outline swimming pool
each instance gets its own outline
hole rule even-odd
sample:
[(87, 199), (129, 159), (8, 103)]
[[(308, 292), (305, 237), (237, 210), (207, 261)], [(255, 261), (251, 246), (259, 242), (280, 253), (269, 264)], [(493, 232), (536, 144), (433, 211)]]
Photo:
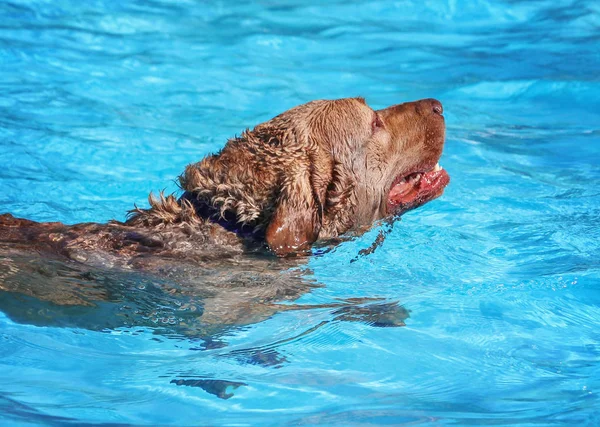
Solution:
[[(372, 297), (367, 305), (388, 321), (362, 316), (360, 310), (322, 308), (282, 311), (257, 322), (199, 337), (166, 329), (173, 316), (181, 316), (179, 301), (158, 297), (143, 283), (121, 283), (111, 304), (89, 314), (1, 291), (0, 295), (0, 419), (6, 425), (468, 425), (599, 425), (600, 345), (600, 9), (596, 1), (333, 2), (273, 1), (205, 4), (193, 1), (12, 1), (0, 3), (0, 211), (40, 221), (82, 222), (121, 219), (134, 202), (143, 205), (149, 190), (176, 190), (174, 180), (186, 164), (222, 147), (227, 138), (288, 108), (313, 99), (363, 95), (374, 108), (426, 97), (439, 98), (445, 105), (447, 144), (441, 163), (453, 178), (443, 197), (404, 216), (372, 255), (356, 257), (375, 240), (378, 230), (311, 258), (302, 275), (318, 284), (294, 303), (317, 306)], [(154, 310), (152, 316), (136, 316), (135, 310)]]

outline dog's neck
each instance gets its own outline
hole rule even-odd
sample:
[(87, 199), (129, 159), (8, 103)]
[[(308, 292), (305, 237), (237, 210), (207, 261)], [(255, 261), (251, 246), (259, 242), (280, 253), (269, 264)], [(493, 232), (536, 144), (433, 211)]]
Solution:
[(258, 229), (254, 225), (240, 223), (234, 213), (227, 211), (224, 213), (210, 204), (198, 197), (196, 193), (189, 191), (185, 191), (179, 199), (179, 204), (186, 202), (193, 206), (197, 216), (201, 218), (221, 226), (228, 231), (233, 232), (244, 238), (264, 239), (264, 231), (262, 228)]

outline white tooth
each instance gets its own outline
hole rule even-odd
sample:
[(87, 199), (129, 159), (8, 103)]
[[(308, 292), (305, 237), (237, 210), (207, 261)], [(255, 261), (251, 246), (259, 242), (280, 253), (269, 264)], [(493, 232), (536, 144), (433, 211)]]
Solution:
[(433, 169), (434, 172), (436, 172), (442, 169), (442, 167), (438, 164), (440, 163), (436, 163), (435, 167)]

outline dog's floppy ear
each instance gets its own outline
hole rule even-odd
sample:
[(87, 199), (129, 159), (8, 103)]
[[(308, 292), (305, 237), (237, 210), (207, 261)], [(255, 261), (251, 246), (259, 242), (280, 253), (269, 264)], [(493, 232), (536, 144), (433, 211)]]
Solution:
[(278, 256), (284, 256), (306, 252), (317, 239), (322, 225), (323, 203), (330, 177), (330, 168), (328, 164), (328, 157), (316, 155), (306, 157), (309, 162), (293, 162), (291, 170), (285, 171), (285, 176), (281, 185), (280, 192), (274, 212), (266, 229), (265, 240), (271, 250)]

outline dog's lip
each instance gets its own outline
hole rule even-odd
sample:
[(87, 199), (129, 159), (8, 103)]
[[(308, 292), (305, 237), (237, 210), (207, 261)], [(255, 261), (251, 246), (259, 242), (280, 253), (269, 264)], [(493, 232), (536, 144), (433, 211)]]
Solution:
[(394, 180), (387, 194), (387, 213), (397, 215), (422, 205), (440, 196), (449, 182), (450, 178), (447, 172), (436, 162), (432, 167), (430, 164), (413, 168), (411, 172), (400, 175)]

